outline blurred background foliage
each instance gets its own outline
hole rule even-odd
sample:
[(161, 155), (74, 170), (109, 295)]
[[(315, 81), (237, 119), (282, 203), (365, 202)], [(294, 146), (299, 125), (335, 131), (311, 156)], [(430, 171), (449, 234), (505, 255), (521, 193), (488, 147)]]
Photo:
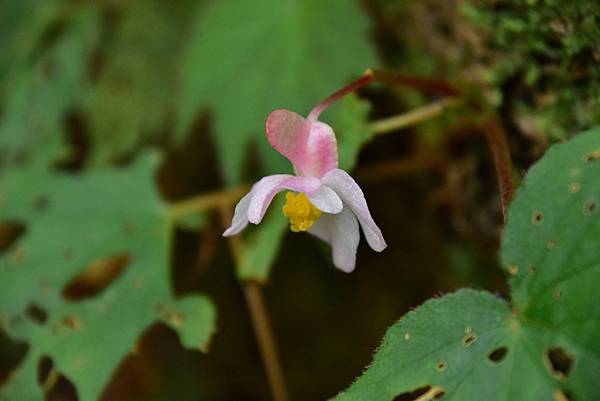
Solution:
[[(109, 168), (131, 169), (136, 158), (151, 147), (164, 155), (156, 176), (157, 187), (167, 203), (252, 181), (267, 173), (290, 171), (288, 164), (264, 141), (264, 122), (271, 109), (288, 108), (304, 114), (325, 95), (374, 66), (450, 81), (486, 99), (507, 132), (517, 174), (526, 170), (552, 144), (600, 122), (600, 6), (596, 1), (544, 0), (308, 0), (295, 2), (223, 0), (109, 0), (94, 2), (71, 0), (0, 0), (0, 196), (8, 176), (36, 166), (51, 166), (54, 174), (88, 175)], [(326, 399), (346, 387), (368, 363), (386, 328), (406, 311), (434, 295), (464, 286), (489, 289), (506, 296), (507, 287), (496, 262), (501, 220), (493, 164), (476, 117), (460, 110), (396, 133), (374, 137), (368, 122), (407, 111), (437, 99), (413, 90), (372, 85), (335, 106), (324, 115), (339, 135), (341, 163), (354, 170), (390, 246), (383, 254), (374, 254), (361, 244), (356, 272), (348, 276), (333, 269), (327, 247), (308, 236), (287, 234), (280, 215), (269, 216), (273, 222), (249, 234), (244, 259), (250, 267), (238, 266), (237, 276), (269, 282), (265, 291), (292, 396), (298, 400)], [(211, 213), (175, 226), (170, 255), (170, 288), (176, 297), (202, 292), (209, 295), (216, 307), (218, 330), (207, 354), (185, 349), (173, 330), (159, 323), (144, 331), (135, 352), (126, 355), (102, 393), (102, 400), (268, 400), (268, 388), (227, 244), (221, 240), (220, 216)], [(0, 329), (0, 381), (6, 381), (27, 350), (26, 344), (9, 339)], [(0, 251), (6, 256), (26, 229), (3, 219), (0, 210)], [(53, 400), (74, 399), (74, 386), (63, 376), (46, 397)], [(70, 281), (72, 272), (63, 271), (63, 283)], [(94, 371), (82, 372), (94, 379)]]

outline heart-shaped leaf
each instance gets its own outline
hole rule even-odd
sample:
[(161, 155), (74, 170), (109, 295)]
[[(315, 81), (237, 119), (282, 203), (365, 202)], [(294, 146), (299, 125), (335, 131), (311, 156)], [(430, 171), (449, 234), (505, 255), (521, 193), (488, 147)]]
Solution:
[(600, 280), (600, 127), (578, 136), (566, 144), (555, 145), (529, 172), (511, 207), (502, 245), (501, 257), (503, 266), (511, 277), (512, 304), (488, 293), (465, 290), (428, 302), (404, 317), (390, 328), (371, 366), (348, 390), (338, 396), (336, 400), (391, 400), (398, 396), (403, 400), (538, 400), (593, 400), (600, 394), (600, 307), (595, 286)]

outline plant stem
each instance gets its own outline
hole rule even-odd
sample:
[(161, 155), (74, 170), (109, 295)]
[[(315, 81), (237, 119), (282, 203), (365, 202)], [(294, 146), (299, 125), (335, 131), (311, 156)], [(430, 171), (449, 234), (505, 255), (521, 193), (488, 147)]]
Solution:
[(512, 163), (505, 131), (500, 120), (497, 116), (492, 116), (483, 124), (482, 128), (492, 154), (494, 161), (500, 194), (502, 213), (505, 224), (508, 217), (508, 207), (515, 193), (515, 185), (513, 176)]
[(228, 190), (211, 192), (193, 197), (171, 204), (170, 209), (171, 218), (175, 219), (191, 213), (196, 213), (226, 205), (230, 205), (240, 199), (250, 188), (248, 185), (244, 185)]
[(327, 97), (323, 100), (316, 106), (311, 111), (308, 116), (308, 120), (316, 120), (319, 116), (330, 104), (346, 95), (359, 89), (373, 81), (374, 77), (372, 70), (367, 70), (361, 77), (344, 87), (338, 90), (331, 95)]
[[(282, 368), (278, 354), (274, 335), (271, 326), (269, 317), (262, 292), (262, 288), (260, 284), (252, 281), (244, 281), (242, 285), (246, 303), (251, 317), (254, 331), (265, 368), (274, 401), (288, 401), (289, 399)], [(240, 236), (228, 237), (229, 245), (237, 266), (241, 265), (240, 264), (242, 241)], [(221, 213), (222, 223), (224, 227), (228, 226), (231, 220), (231, 210), (226, 206), (221, 206)]]
[(440, 100), (399, 115), (375, 121), (370, 124), (370, 127), (374, 134), (383, 134), (402, 129), (414, 125), (442, 114), (446, 110), (449, 108), (456, 107), (462, 103), (462, 99), (455, 97)]
[(403, 74), (403, 73), (387, 71), (375, 69), (370, 69), (365, 72), (365, 76), (369, 74), (373, 76), (373, 81), (391, 85), (411, 87), (423, 91), (436, 93), (448, 96), (456, 96), (460, 95), (460, 90), (450, 83), (444, 81)]
[(274, 400), (279, 401), (287, 401), (289, 398), (274, 338), (260, 284), (250, 281), (243, 284), (245, 298), (251, 315), (256, 337), (258, 341)]
[(458, 96), (460, 92), (457, 88), (447, 82), (433, 79), (414, 76), (397, 72), (393, 72), (375, 69), (367, 69), (362, 76), (327, 97), (311, 110), (308, 116), (308, 120), (316, 120), (323, 111), (335, 101), (373, 82), (379, 82), (390, 85), (411, 87), (426, 92), (431, 92), (454, 97)]

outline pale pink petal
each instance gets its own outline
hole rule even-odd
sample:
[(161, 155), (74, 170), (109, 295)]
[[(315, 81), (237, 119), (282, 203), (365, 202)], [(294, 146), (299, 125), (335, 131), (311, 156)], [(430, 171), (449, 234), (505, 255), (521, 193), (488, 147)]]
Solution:
[(341, 213), (336, 215), (324, 214), (309, 230), (310, 233), (331, 244), (334, 265), (341, 270), (348, 273), (352, 272), (355, 268), (357, 248), (360, 240), (359, 226), (356, 218), (350, 209), (344, 208)]
[(223, 234), (223, 236), (231, 236), (237, 234), (243, 230), (247, 226), (249, 221), (247, 216), (250, 203), (253, 194), (252, 190), (242, 198), (238, 203), (235, 208), (234, 214), (231, 225)]
[(310, 122), (300, 115), (292, 111), (282, 109), (278, 109), (270, 113), (266, 122), (266, 132), (270, 145), (295, 165), (300, 165), (305, 156), (305, 147), (310, 129)]
[(316, 177), (320, 177), (328, 171), (338, 167), (337, 142), (332, 128), (326, 124), (319, 121), (308, 120), (294, 112), (280, 109), (272, 112), (269, 116), (266, 123), (266, 131), (268, 139), (271, 145), (291, 162), (299, 175)]
[(336, 214), (341, 212), (343, 207), (343, 203), (335, 191), (328, 187), (323, 185), (317, 191), (310, 195), (308, 197), (312, 204), (320, 210), (325, 213), (332, 214)]
[(303, 177), (281, 174), (283, 175), (276, 175), (266, 176), (256, 183), (252, 191), (253, 195), (251, 199), (247, 214), (248, 219), (251, 223), (256, 224), (260, 223), (268, 207), (275, 195), (281, 191), (286, 189), (298, 192), (302, 192), (309, 195), (320, 189), (321, 183), (319, 179), (312, 177)]
[(327, 173), (322, 179), (323, 184), (333, 189), (340, 197), (344, 203), (345, 207), (349, 207), (359, 220), (367, 241), (372, 249), (380, 253), (387, 245), (378, 226), (376, 224), (370, 214), (363, 192), (351, 176), (341, 169), (336, 169)]
[(319, 121), (311, 121), (310, 131), (306, 148), (305, 164), (302, 168), (303, 175), (314, 176), (319, 178), (329, 171), (338, 167), (338, 154), (336, 138), (332, 128), (328, 125)]

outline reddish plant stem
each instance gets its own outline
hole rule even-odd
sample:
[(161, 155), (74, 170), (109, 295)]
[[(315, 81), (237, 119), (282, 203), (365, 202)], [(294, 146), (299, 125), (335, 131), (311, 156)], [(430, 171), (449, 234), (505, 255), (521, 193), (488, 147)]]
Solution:
[(459, 96), (461, 93), (456, 87), (451, 84), (444, 81), (414, 76), (395, 72), (374, 69), (372, 70), (366, 70), (373, 75), (374, 81), (383, 83), (385, 84), (407, 86), (427, 92), (431, 92), (449, 96)]
[(506, 134), (501, 122), (498, 117), (494, 115), (485, 122), (482, 126), (483, 131), (494, 160), (494, 161), (499, 188), (503, 218), (505, 224), (508, 218), (508, 207), (515, 193), (515, 185), (513, 175), (512, 163), (508, 144)]
[(447, 82), (428, 78), (417, 77), (396, 72), (392, 72), (375, 69), (367, 69), (361, 77), (349, 84), (338, 90), (323, 100), (310, 111), (308, 118), (314, 120), (318, 119), (320, 114), (335, 101), (367, 85), (372, 82), (380, 82), (385, 84), (407, 86), (424, 91), (437, 93), (448, 96), (457, 96), (461, 93), (459, 90)]
[(314, 120), (318, 119), (319, 115), (330, 105), (335, 101), (347, 95), (348, 94), (357, 90), (373, 81), (373, 74), (371, 70), (367, 70), (360, 78), (345, 86), (324, 99), (316, 106), (313, 109), (309, 114), (308, 119)]
[[(262, 292), (262, 288), (260, 284), (252, 281), (244, 281), (242, 285), (246, 303), (251, 317), (252, 324), (266, 372), (274, 401), (288, 401), (289, 397), (276, 345), (275, 337), (272, 330), (269, 317)], [(237, 266), (240, 264), (242, 241), (241, 236), (232, 236), (228, 238), (229, 245)], [(220, 210), (223, 227), (227, 227), (231, 220), (232, 216), (228, 206), (224, 205)]]

